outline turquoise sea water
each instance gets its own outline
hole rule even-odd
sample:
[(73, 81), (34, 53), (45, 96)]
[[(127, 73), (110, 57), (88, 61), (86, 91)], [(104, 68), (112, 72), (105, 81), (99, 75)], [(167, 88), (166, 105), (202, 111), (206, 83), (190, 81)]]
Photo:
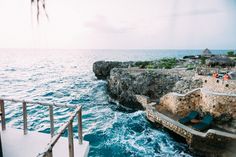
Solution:
[[(101, 80), (97, 80), (92, 71), (92, 63), (98, 60), (118, 60), (122, 61), (135, 60), (148, 60), (157, 59), (163, 57), (181, 57), (185, 55), (191, 55), (200, 54), (201, 50), (105, 50), (26, 50), (0, 50), (0, 96), (22, 99), (73, 104), (79, 104), (83, 106), (83, 123), (84, 139), (90, 142), (90, 149), (89, 156), (94, 157), (102, 156), (107, 157), (121, 157), (132, 156), (136, 157), (151, 156), (195, 156), (190, 153), (186, 144), (179, 142), (163, 129), (154, 127), (146, 120), (144, 111), (134, 111), (125, 109), (120, 106), (109, 102), (109, 97), (106, 90), (106, 82)], [(28, 105), (29, 123), (29, 129), (31, 130), (49, 133), (49, 125), (48, 108), (40, 106)], [(6, 103), (7, 125), (16, 128), (22, 128), (22, 111), (21, 104)], [(69, 109), (57, 108), (54, 110), (55, 116), (55, 125), (57, 129), (67, 120)], [(213, 53), (224, 53), (225, 51), (218, 50)]]

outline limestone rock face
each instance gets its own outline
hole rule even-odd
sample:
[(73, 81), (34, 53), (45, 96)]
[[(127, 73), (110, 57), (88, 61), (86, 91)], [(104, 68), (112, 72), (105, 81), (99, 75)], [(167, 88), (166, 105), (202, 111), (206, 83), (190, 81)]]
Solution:
[(192, 79), (195, 75), (194, 71), (187, 71), (183, 69), (154, 69), (150, 70), (146, 69), (132, 68), (135, 64), (135, 62), (124, 62), (102, 61), (98, 61), (93, 64), (93, 71), (98, 79), (106, 79), (108, 82), (108, 91), (111, 97), (116, 100), (123, 105), (135, 109), (143, 109), (143, 107), (139, 99), (138, 101), (137, 95), (141, 95), (146, 96), (152, 101), (158, 101), (164, 95), (170, 92), (185, 93), (193, 89), (202, 87), (202, 83), (201, 79), (197, 80)]
[(172, 91), (178, 93), (183, 94), (193, 90), (193, 89), (200, 88), (203, 86), (203, 82), (202, 79), (194, 79), (186, 78), (186, 79), (178, 81), (175, 85), (175, 86)]
[(99, 79), (106, 79), (110, 74), (111, 69), (116, 68), (128, 68), (129, 66), (130, 65), (134, 63), (132, 62), (124, 62), (108, 61), (98, 61), (93, 64), (93, 72), (94, 72), (96, 77)]
[[(135, 69), (137, 70), (129, 69), (115, 68), (111, 70), (110, 77), (108, 77), (108, 90), (112, 98), (116, 99), (122, 104), (128, 107), (141, 110), (142, 106), (136, 98), (136, 95), (144, 95), (148, 97), (153, 100), (158, 100), (164, 95), (170, 92), (174, 89), (177, 89), (176, 83), (184, 78), (186, 78), (185, 73), (177, 72), (174, 70), (161, 70), (163, 69), (155, 70), (143, 70)], [(194, 88), (200, 86), (200, 83), (193, 82), (189, 81), (187, 85)], [(180, 82), (178, 87), (181, 88), (179, 91), (184, 91)], [(189, 77), (194, 76), (189, 74), (188, 74)]]

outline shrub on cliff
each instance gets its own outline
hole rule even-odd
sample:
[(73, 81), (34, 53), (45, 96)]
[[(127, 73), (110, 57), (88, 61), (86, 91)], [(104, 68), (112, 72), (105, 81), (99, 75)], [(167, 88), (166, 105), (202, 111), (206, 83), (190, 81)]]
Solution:
[(157, 68), (164, 69), (170, 69), (175, 67), (177, 63), (177, 59), (175, 58), (163, 58), (163, 59), (152, 61), (139, 61), (135, 62), (134, 66), (137, 67), (141, 68), (142, 69), (159, 69)]
[(139, 61), (135, 62), (134, 66), (136, 67), (143, 68), (141, 69), (146, 68), (147, 68), (147, 66), (152, 64), (152, 62), (150, 61)]
[(207, 58), (203, 56), (201, 56), (200, 61), (201, 61), (201, 65), (202, 65), (206, 64), (206, 60)]
[(236, 54), (234, 54), (234, 51), (228, 51), (227, 54), (229, 57), (233, 57), (236, 56)]
[(177, 59), (175, 58), (164, 58), (159, 60), (158, 68), (164, 69), (162, 68), (166, 69), (170, 69), (175, 67), (177, 63)]
[(188, 64), (187, 66), (187, 70), (191, 70), (195, 69), (195, 64)]
[(156, 69), (157, 67), (153, 64), (149, 64), (145, 67), (148, 69)]

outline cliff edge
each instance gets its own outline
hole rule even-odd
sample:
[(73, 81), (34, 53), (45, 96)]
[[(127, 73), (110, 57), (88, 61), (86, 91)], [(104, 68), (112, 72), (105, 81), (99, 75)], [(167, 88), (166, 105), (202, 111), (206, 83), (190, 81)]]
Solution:
[(108, 84), (107, 88), (110, 96), (121, 104), (127, 107), (135, 109), (142, 109), (144, 108), (138, 100), (136, 95), (143, 95), (149, 97), (150, 100), (154, 101), (158, 101), (164, 95), (171, 92), (185, 93), (193, 89), (198, 88), (202, 86), (202, 79), (194, 79), (195, 72), (191, 70), (179, 69), (140, 69), (135, 67), (131, 67), (135, 62), (122, 62), (100, 61), (94, 63), (93, 68), (95, 75), (98, 79), (103, 79), (107, 80)]

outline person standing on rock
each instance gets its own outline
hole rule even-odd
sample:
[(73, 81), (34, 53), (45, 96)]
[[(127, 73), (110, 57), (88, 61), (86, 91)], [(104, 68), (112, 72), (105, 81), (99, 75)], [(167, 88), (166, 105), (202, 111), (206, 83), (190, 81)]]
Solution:
[(216, 72), (214, 72), (213, 75), (214, 78), (218, 78), (219, 76), (220, 75)]
[(224, 82), (225, 81), (231, 79), (228, 73), (226, 73), (223, 77)]

